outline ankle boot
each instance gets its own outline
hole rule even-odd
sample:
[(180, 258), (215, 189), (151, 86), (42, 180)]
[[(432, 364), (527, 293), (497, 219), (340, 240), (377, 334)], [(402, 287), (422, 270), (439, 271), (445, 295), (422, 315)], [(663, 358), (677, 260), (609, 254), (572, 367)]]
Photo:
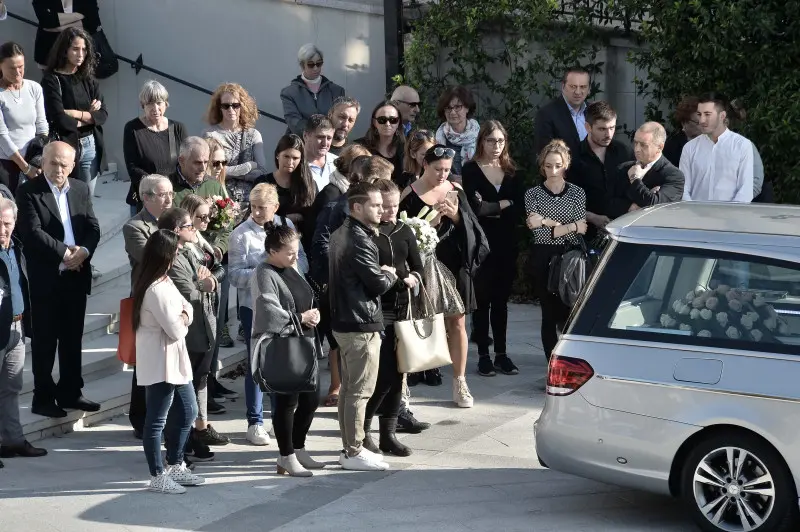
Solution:
[(380, 450), (386, 453), (402, 457), (406, 457), (412, 455), (412, 450), (398, 441), (395, 436), (397, 425), (397, 417), (388, 418), (382, 417), (379, 419), (380, 437)]
[(374, 441), (371, 436), (370, 431), (373, 418), (365, 418), (364, 425), (364, 431), (365, 435), (362, 444), (363, 447), (372, 452), (378, 454), (382, 454), (378, 446)]

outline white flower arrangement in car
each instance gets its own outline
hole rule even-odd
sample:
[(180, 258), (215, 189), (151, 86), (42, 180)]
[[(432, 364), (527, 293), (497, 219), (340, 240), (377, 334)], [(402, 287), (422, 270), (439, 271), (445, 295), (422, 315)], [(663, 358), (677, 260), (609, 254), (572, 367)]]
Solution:
[(692, 290), (682, 298), (674, 301), (668, 311), (660, 316), (661, 328), (681, 331), (682, 333), (700, 337), (740, 339), (778, 343), (777, 336), (786, 336), (790, 334), (788, 324), (778, 315), (773, 306), (769, 304), (763, 294), (749, 290), (736, 289), (712, 279), (707, 289)]

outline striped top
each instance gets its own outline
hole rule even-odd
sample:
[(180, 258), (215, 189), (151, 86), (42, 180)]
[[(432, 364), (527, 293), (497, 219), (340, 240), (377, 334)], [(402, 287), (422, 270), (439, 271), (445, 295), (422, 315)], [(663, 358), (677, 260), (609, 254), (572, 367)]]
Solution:
[[(563, 224), (569, 224), (585, 218), (586, 214), (586, 197), (583, 189), (575, 185), (565, 182), (564, 188), (559, 194), (555, 194), (542, 184), (529, 189), (525, 195), (526, 216), (534, 213), (559, 222)], [(579, 245), (580, 234), (573, 232), (561, 237), (553, 238), (553, 228), (542, 226), (533, 230), (535, 244), (562, 245), (569, 243)]]

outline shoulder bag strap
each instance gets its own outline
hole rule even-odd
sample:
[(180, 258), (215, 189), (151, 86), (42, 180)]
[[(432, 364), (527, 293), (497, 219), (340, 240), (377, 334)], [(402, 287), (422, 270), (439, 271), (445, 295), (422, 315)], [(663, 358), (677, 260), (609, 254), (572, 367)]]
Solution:
[(245, 149), (244, 145), (245, 141), (245, 132), (244, 128), (241, 130), (240, 139), (239, 153), (238, 157), (237, 164), (243, 164), (244, 162), (244, 153)]
[(175, 132), (175, 127), (174, 122), (169, 121), (168, 126), (169, 148), (170, 152), (170, 165), (173, 166), (178, 163), (177, 162), (178, 153), (177, 148), (177, 144)]

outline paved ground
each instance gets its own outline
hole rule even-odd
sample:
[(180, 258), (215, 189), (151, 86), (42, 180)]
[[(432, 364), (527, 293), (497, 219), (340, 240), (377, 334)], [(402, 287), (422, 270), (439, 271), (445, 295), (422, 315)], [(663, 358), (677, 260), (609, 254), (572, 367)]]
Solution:
[[(307, 480), (275, 475), (276, 444), (261, 448), (246, 445), (243, 399), (226, 403), (230, 410), (212, 424), (235, 439), (232, 445), (217, 448), (217, 461), (197, 468), (209, 481), (181, 496), (166, 496), (144, 491), (147, 468), (139, 442), (133, 439), (125, 417), (87, 430), (39, 442), (51, 451), (44, 459), (8, 459), (0, 473), (0, 531), (110, 532), (143, 530), (268, 531), (364, 530), (408, 531), (681, 531), (694, 529), (676, 502), (671, 499), (609, 486), (543, 469), (536, 460), (532, 428), (545, 400), (537, 385), (544, 374), (544, 360), (538, 338), (538, 307), (514, 305), (511, 318), (509, 352), (522, 371), (520, 375), (482, 378), (474, 374), (474, 358), (470, 363), (468, 379), (476, 401), (474, 409), (456, 409), (450, 400), (449, 378), (441, 388), (422, 385), (412, 388), (415, 414), (435, 425), (423, 434), (402, 436), (402, 440), (416, 451), (409, 459), (391, 458), (392, 472), (343, 472), (335, 463), (340, 445), (334, 409), (320, 407), (306, 447), (331, 466)], [(231, 386), (242, 392), (241, 378)]]

